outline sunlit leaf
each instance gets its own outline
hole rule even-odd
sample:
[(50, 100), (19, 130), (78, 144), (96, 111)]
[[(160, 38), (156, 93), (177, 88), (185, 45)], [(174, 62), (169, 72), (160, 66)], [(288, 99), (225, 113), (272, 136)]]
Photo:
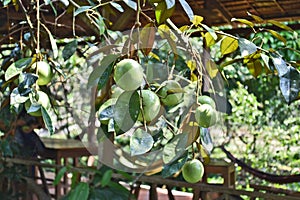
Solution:
[(220, 65), (220, 68), (221, 70), (225, 67), (229, 65), (231, 65), (235, 63), (240, 62), (244, 59), (243, 58), (240, 58), (236, 59), (232, 59), (228, 61), (224, 62)]
[(179, 1), (185, 12), (189, 18), (190, 21), (193, 20), (194, 16), (193, 10), (192, 9), (186, 1), (187, 0), (179, 0)]
[(256, 59), (258, 60), (253, 60), (252, 62), (248, 62), (247, 65), (248, 69), (253, 76), (256, 77), (261, 74), (263, 67), (260, 61), (261, 60)]
[(273, 20), (268, 20), (266, 21), (282, 29), (287, 31), (291, 31), (292, 33), (293, 29), (286, 25), (280, 22)]
[(43, 119), (47, 129), (48, 129), (49, 133), (52, 134), (53, 134), (55, 130), (54, 129), (53, 121), (52, 120), (49, 113), (48, 114), (48, 110), (46, 109), (42, 106), (41, 105), (41, 110)]
[(210, 47), (216, 43), (216, 42), (212, 35), (210, 34), (212, 33), (206, 32), (204, 36), (205, 40), (205, 43), (207, 47)]
[(169, 9), (175, 6), (175, 0), (164, 0), (166, 4), (166, 8)]
[(289, 69), (286, 63), (282, 58), (282, 57), (275, 55), (276, 56), (272, 56), (271, 58), (276, 69), (278, 73), (279, 77), (280, 77), (288, 73)]
[(130, 151), (132, 156), (140, 155), (144, 154), (150, 150), (151, 150), (152, 147), (154, 143), (154, 141), (151, 135), (147, 132), (141, 129), (137, 129), (133, 134), (131, 137), (130, 142)]
[(264, 21), (261, 17), (254, 15), (248, 12), (247, 13), (248, 15), (253, 18), (256, 22), (261, 23)]
[(58, 56), (58, 48), (56, 42), (56, 41), (53, 36), (50, 30), (43, 24), (41, 24), (48, 34), (50, 41), (53, 52), (53, 57), (55, 60)]
[(219, 38), (218, 37), (214, 30), (206, 25), (205, 24), (201, 24), (202, 27), (207, 31), (208, 31), (215, 41)]
[(300, 75), (299, 71), (294, 68), (290, 66), (287, 67), (288, 71), (284, 75), (280, 77), (280, 89), (287, 103), (289, 103), (289, 104), (298, 98), (300, 91)]
[(208, 154), (210, 154), (212, 151), (214, 146), (213, 143), (210, 133), (208, 128), (201, 127), (200, 130), (200, 137), (202, 146), (204, 147)]
[(22, 96), (20, 93), (18, 88), (14, 88), (10, 95), (10, 103), (11, 105), (15, 105), (20, 104), (25, 102), (30, 98), (27, 96)]
[(222, 55), (229, 54), (237, 50), (238, 46), (239, 46), (238, 44), (238, 40), (234, 38), (227, 36), (226, 37), (225, 36), (221, 42), (221, 46), (220, 47)]
[(238, 43), (239, 41), (239, 46), (241, 53), (242, 56), (244, 57), (248, 55), (252, 54), (257, 51), (257, 46), (255, 44), (248, 40), (244, 38), (239, 38)]
[(73, 40), (65, 45), (63, 50), (62, 53), (63, 58), (65, 61), (71, 57), (75, 52), (77, 48), (78, 44), (77, 40), (75, 40), (77, 39)]
[(123, 0), (124, 3), (131, 8), (136, 11), (137, 9), (137, 3), (135, 1), (131, 0)]
[(23, 58), (11, 64), (8, 68), (5, 73), (5, 79), (6, 81), (21, 73), (22, 73), (23, 70), (31, 64), (32, 60), (32, 58)]
[(155, 9), (155, 17), (158, 24), (162, 24), (163, 23), (170, 17), (171, 17), (175, 9), (175, 6), (172, 7), (168, 9), (167, 6), (166, 2), (164, 1), (163, 1), (159, 3), (158, 4)]
[(118, 54), (112, 54), (105, 56), (101, 61), (100, 65), (96, 66), (95, 68), (90, 75), (88, 79), (88, 86), (91, 87), (97, 85), (100, 79), (103, 75), (107, 75), (105, 73), (107, 69), (108, 68), (109, 68), (112, 63), (116, 61), (119, 56)]
[(92, 6), (83, 6), (79, 7), (79, 8), (75, 10), (74, 15), (75, 16), (79, 15), (79, 14), (84, 12), (92, 8)]
[(250, 21), (245, 19), (241, 19), (233, 18), (230, 20), (233, 22), (239, 22), (247, 25), (253, 28), (254, 26), (254, 24)]
[(286, 44), (286, 39), (277, 32), (273, 30), (269, 29), (265, 29), (269, 32), (275, 37), (281, 41), (285, 44)]
[(194, 18), (190, 21), (196, 26), (197, 26), (201, 24), (201, 23), (204, 19), (202, 16), (194, 15)]
[(175, 136), (169, 143), (164, 146), (163, 151), (163, 160), (165, 164), (171, 163), (180, 157), (185, 153), (188, 140), (188, 134), (186, 134), (182, 133), (182, 134), (175, 135)]
[(115, 2), (112, 2), (111, 0), (110, 4), (120, 12), (123, 13), (121, 12), (125, 12), (124, 11), (123, 7), (119, 4)]
[(114, 116), (115, 128), (119, 131), (125, 132), (132, 128), (135, 123), (137, 120), (140, 110), (140, 103), (139, 94), (135, 91), (124, 91), (118, 98), (116, 103), (114, 107)]

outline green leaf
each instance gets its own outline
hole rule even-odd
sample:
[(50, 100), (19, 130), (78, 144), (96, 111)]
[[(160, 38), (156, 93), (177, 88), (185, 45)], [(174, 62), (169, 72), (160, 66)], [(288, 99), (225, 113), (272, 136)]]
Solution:
[(158, 4), (155, 9), (155, 15), (157, 23), (160, 24), (164, 23), (169, 17), (171, 17), (175, 9), (175, 6), (172, 7), (168, 9), (167, 6), (166, 2), (164, 1), (163, 1), (159, 3)]
[(118, 10), (119, 12), (123, 13), (124, 11), (123, 7), (119, 4), (115, 2), (110, 2), (111, 6), (112, 6)]
[(262, 71), (263, 66), (262, 65), (260, 61), (260, 60), (257, 59), (247, 63), (247, 67), (250, 72), (255, 78), (259, 76), (257, 75), (260, 75)]
[(88, 79), (88, 87), (92, 87), (98, 84), (99, 81), (101, 77), (106, 75), (105, 72), (107, 68), (109, 68), (112, 63), (116, 61), (119, 56), (119, 54), (110, 54), (106, 56), (102, 59), (101, 64), (95, 67), (95, 68), (90, 75)]
[(169, 143), (164, 146), (163, 151), (163, 162), (166, 164), (170, 163), (174, 161), (183, 155), (183, 153), (185, 153), (188, 140), (188, 135), (184, 133), (176, 135), (175, 136)]
[(131, 0), (123, 0), (124, 3), (131, 8), (136, 11), (137, 11), (137, 3), (135, 1)]
[(109, 169), (110, 170), (105, 171), (105, 172), (102, 177), (101, 180), (101, 185), (102, 187), (106, 187), (109, 183), (110, 182), (112, 177), (113, 171)]
[(50, 30), (43, 24), (41, 24), (48, 34), (50, 41), (53, 52), (53, 57), (55, 60), (58, 56), (58, 48), (56, 42), (56, 41), (53, 36)]
[(284, 30), (293, 32), (293, 29), (282, 23), (274, 20), (268, 20), (266, 21)]
[(97, 25), (99, 32), (100, 35), (103, 35), (104, 34), (106, 29), (106, 25), (104, 21), (102, 16), (99, 16), (97, 20), (95, 21), (97, 21)]
[(230, 20), (233, 22), (239, 22), (247, 25), (251, 27), (252, 29), (254, 26), (254, 24), (250, 21), (245, 19), (241, 19), (233, 18)]
[(243, 58), (239, 58), (237, 59), (233, 59), (222, 63), (220, 67), (222, 69), (227, 66), (230, 65), (234, 64), (235, 63), (243, 61)]
[(20, 74), (19, 78), (19, 82), (20, 82), (18, 86), (19, 91), (21, 96), (25, 96), (29, 94), (32, 90), (32, 85), (37, 81), (38, 77), (36, 74), (28, 73), (24, 73)]
[(20, 74), (26, 67), (28, 67), (32, 60), (32, 58), (23, 58), (11, 64), (7, 69), (5, 73), (5, 80), (7, 81), (15, 76)]
[(61, 168), (58, 172), (53, 182), (53, 185), (57, 185), (61, 180), (64, 175), (67, 171), (68, 168), (65, 166)]
[(176, 42), (174, 40), (172, 36), (173, 33), (172, 32), (168, 26), (164, 24), (163, 24), (158, 27), (158, 32), (162, 38), (166, 38), (173, 52), (174, 56), (175, 60), (176, 59), (178, 54)]
[(299, 71), (294, 68), (290, 66), (288, 66), (288, 71), (284, 75), (280, 77), (280, 89), (287, 103), (289, 103), (289, 104), (294, 101), (299, 97), (300, 93), (300, 75)]
[(289, 70), (287, 65), (285, 61), (282, 58), (282, 57), (276, 55), (272, 57), (271, 58), (276, 69), (278, 73), (279, 77), (280, 77), (288, 73)]
[(115, 129), (117, 126), (117, 130), (120, 131), (125, 132), (132, 128), (135, 123), (137, 120), (140, 110), (140, 103), (139, 94), (135, 91), (124, 91), (118, 98), (116, 103), (114, 107), (114, 115)]
[(257, 51), (257, 46), (255, 44), (248, 40), (244, 38), (239, 38), (238, 43), (239, 43), (239, 47), (241, 52), (241, 55), (244, 57), (254, 53)]
[(234, 38), (227, 36), (221, 41), (221, 45), (220, 47), (222, 55), (224, 55), (229, 54), (233, 52), (237, 49), (239, 45), (238, 44), (238, 40)]
[[(193, 20), (194, 16), (194, 13), (192, 9), (186, 1), (187, 0), (179, 0), (180, 3), (185, 12), (189, 18), (190, 21)], [(172, 7), (167, 7), (169, 8), (173, 7), (171, 6)], [(174, 3), (175, 5), (175, 0)]]
[(41, 110), (43, 119), (45, 123), (46, 127), (48, 130), (50, 134), (53, 134), (54, 133), (54, 129), (53, 122), (47, 110), (48, 109), (45, 109), (42, 105)]
[(285, 44), (286, 44), (286, 39), (277, 32), (273, 30), (267, 29), (265, 29), (275, 37), (281, 41)]
[(98, 112), (99, 112), (99, 120), (102, 121), (106, 121), (112, 119), (113, 119), (114, 107), (115, 104), (117, 99), (115, 98), (113, 98), (108, 100), (103, 104), (101, 105)]
[(169, 177), (173, 175), (179, 171), (181, 170), (181, 169), (188, 159), (188, 155), (189, 154), (185, 153), (182, 158), (180, 158), (177, 160), (169, 164), (163, 166), (162, 172), (161, 173), (163, 178), (165, 178)]
[(131, 137), (130, 142), (130, 148), (131, 156), (141, 155), (149, 151), (152, 147), (154, 143), (154, 141), (151, 135), (147, 132), (141, 129), (137, 129), (133, 134)]
[(91, 6), (81, 6), (83, 7), (79, 7), (76, 11), (75, 9), (74, 16), (78, 16), (77, 15), (86, 11), (90, 9), (91, 8), (93, 7)]
[(99, 79), (98, 84), (98, 90), (100, 90), (104, 87), (108, 80), (112, 72), (113, 66), (111, 63), (105, 70)]
[(75, 188), (71, 190), (68, 196), (68, 200), (87, 200), (89, 196), (89, 187), (88, 183), (82, 182), (81, 182), (77, 184)]
[(66, 44), (62, 52), (63, 59), (66, 61), (67, 60), (74, 54), (77, 48), (78, 44), (77, 40), (76, 39)]

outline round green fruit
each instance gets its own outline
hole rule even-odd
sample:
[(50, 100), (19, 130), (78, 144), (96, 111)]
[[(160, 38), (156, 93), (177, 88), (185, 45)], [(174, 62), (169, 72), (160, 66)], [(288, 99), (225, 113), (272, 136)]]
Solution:
[(178, 104), (182, 98), (182, 89), (180, 85), (177, 81), (173, 80), (168, 80), (161, 84), (165, 85), (158, 91), (158, 94), (162, 103), (167, 106), (174, 106)]
[(28, 99), (25, 103), (25, 108), (29, 115), (34, 116), (39, 117), (37, 116), (42, 116), (41, 109), (41, 107), (44, 107), (45, 109), (49, 109), (51, 105), (50, 102), (50, 100), (47, 94), (42, 91), (37, 91), (36, 96), (36, 102), (32, 102), (29, 100)]
[(46, 62), (43, 61), (39, 61), (35, 63), (38, 76), (37, 84), (43, 86), (41, 85), (46, 85), (51, 81), (53, 76), (53, 72), (51, 66)]
[(198, 107), (197, 108), (195, 112), (195, 118), (197, 123), (202, 127), (207, 128), (215, 124), (217, 119), (217, 113), (215, 109), (211, 106), (207, 104), (203, 104)]
[(144, 75), (142, 66), (136, 61), (132, 59), (124, 59), (116, 64), (114, 71), (114, 79), (117, 85), (124, 90), (129, 91), (135, 90), (140, 87), (143, 82), (143, 77)]
[(200, 105), (204, 104), (208, 104), (208, 105), (212, 106), (212, 108), (216, 109), (216, 105), (214, 100), (210, 97), (205, 95), (201, 96), (199, 96), (198, 99), (198, 103), (202, 104)]
[(193, 159), (193, 160), (187, 162), (183, 165), (182, 169), (182, 173), (184, 180), (190, 183), (195, 183), (199, 182), (202, 178), (204, 173), (204, 167), (202, 163), (198, 160), (197, 159)]
[(149, 90), (142, 90), (140, 95), (142, 99), (142, 106), (144, 115), (143, 116), (142, 111), (139, 113), (138, 120), (143, 122), (145, 118), (146, 123), (147, 122), (149, 122), (153, 120), (158, 114), (160, 110), (160, 106), (161, 108), (159, 97), (153, 92)]

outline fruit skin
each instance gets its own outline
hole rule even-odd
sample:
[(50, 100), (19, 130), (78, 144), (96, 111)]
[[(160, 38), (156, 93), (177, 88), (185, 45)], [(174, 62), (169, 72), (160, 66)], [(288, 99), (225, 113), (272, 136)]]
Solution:
[(217, 119), (217, 114), (215, 109), (211, 106), (207, 104), (203, 104), (196, 108), (195, 115), (196, 122), (202, 127), (207, 128), (215, 124)]
[(216, 105), (214, 100), (210, 97), (205, 95), (201, 96), (199, 96), (198, 99), (198, 103), (203, 104), (207, 104), (211, 106), (215, 109), (216, 109)]
[(199, 182), (202, 178), (204, 173), (204, 167), (202, 163), (198, 160), (197, 159), (193, 159), (193, 160), (187, 162), (183, 165), (182, 169), (182, 173), (184, 180), (190, 183), (195, 183)]
[(181, 91), (182, 89), (180, 85), (177, 81), (173, 80), (168, 80), (161, 84), (164, 85), (158, 92), (158, 94), (162, 103), (167, 106), (174, 106), (178, 104), (182, 98), (183, 95), (182, 95)]
[(140, 87), (143, 82), (143, 77), (144, 75), (142, 66), (136, 61), (132, 59), (124, 59), (117, 63), (114, 70), (114, 79), (117, 85), (124, 90), (129, 91), (135, 90), (139, 87)]
[[(159, 97), (153, 92), (149, 90), (143, 90), (141, 91), (142, 105), (143, 108), (145, 121), (148, 122), (152, 121), (158, 114), (160, 110), (160, 106), (161, 108)], [(139, 113), (138, 120), (142, 122), (144, 121), (143, 118), (142, 111)]]
[[(42, 91), (37, 91), (36, 97), (37, 105), (40, 105), (46, 109), (49, 109), (51, 105), (50, 102), (50, 100), (47, 94)], [(32, 116), (33, 116), (37, 117), (42, 116), (41, 109), (39, 109), (36, 111), (28, 113), (29, 114)], [(32, 104), (30, 100), (27, 100), (25, 103), (25, 107), (26, 111), (28, 111)]]
[(37, 68), (36, 68), (38, 75), (38, 77), (37, 84), (41, 86), (43, 85), (47, 85), (51, 80), (53, 76), (53, 72), (51, 67), (47, 62), (41, 61), (36, 62), (35, 64)]

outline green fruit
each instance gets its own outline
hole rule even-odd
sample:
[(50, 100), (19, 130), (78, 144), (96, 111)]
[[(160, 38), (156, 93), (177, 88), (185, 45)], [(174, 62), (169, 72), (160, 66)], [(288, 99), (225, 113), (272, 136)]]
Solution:
[(204, 167), (202, 163), (198, 160), (197, 159), (193, 159), (193, 160), (187, 162), (183, 165), (182, 169), (182, 173), (184, 180), (190, 183), (195, 183), (199, 182), (202, 178), (204, 173)]
[(144, 75), (142, 66), (136, 61), (131, 59), (124, 59), (116, 64), (114, 71), (114, 79), (117, 85), (124, 90), (129, 91), (135, 90), (140, 87), (143, 82), (143, 77)]
[(146, 123), (147, 122), (149, 122), (153, 120), (158, 114), (160, 110), (161, 104), (160, 106), (160, 101), (157, 95), (153, 92), (149, 90), (142, 90), (140, 95), (142, 99), (142, 106), (144, 114), (144, 118), (143, 120), (143, 115), (140, 111), (138, 118), (138, 120), (143, 122), (145, 118)]
[(177, 81), (173, 80), (169, 80), (162, 83), (164, 85), (158, 92), (159, 97), (160, 95), (160, 99), (164, 105), (169, 106), (174, 106), (178, 104), (182, 98), (182, 89), (180, 85)]
[(205, 104), (207, 104), (211, 106), (212, 106), (212, 108), (216, 109), (216, 105), (215, 102), (211, 97), (203, 95), (204, 96), (199, 96), (198, 99), (198, 103), (202, 104), (200, 105)]
[(199, 126), (207, 128), (215, 124), (216, 122), (217, 117), (217, 113), (215, 109), (211, 106), (207, 104), (203, 104), (198, 107), (197, 108), (195, 112), (195, 117), (196, 121), (199, 125)]
[(25, 108), (28, 114), (30, 114), (32, 116), (37, 116), (35, 117), (42, 116), (41, 109), (41, 107), (44, 107), (45, 109), (49, 109), (51, 105), (50, 102), (50, 100), (47, 94), (41, 91), (37, 91), (36, 98), (36, 102), (32, 102), (29, 100), (28, 99), (25, 103)]
[(35, 63), (38, 76), (37, 84), (43, 86), (41, 85), (46, 85), (52, 80), (53, 74), (52, 68), (51, 68), (49, 64), (43, 61), (39, 61)]

